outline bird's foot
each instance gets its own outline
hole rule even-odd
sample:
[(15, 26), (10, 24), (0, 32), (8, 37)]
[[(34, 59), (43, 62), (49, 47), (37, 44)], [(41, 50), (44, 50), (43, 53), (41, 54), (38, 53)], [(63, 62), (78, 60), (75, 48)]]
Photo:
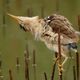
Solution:
[(62, 64), (58, 64), (58, 70), (60, 71), (64, 71), (63, 65)]
[(62, 75), (62, 73), (64, 70), (62, 64), (58, 64), (59, 75)]

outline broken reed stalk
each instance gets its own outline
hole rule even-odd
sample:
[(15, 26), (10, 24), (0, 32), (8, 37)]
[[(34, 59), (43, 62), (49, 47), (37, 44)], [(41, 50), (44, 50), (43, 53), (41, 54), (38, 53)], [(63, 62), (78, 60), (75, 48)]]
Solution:
[(11, 69), (9, 69), (9, 76), (10, 80), (13, 80), (12, 73)]
[(56, 67), (56, 61), (53, 66), (51, 78), (51, 80), (54, 80), (55, 69)]
[(20, 67), (19, 57), (16, 57), (16, 66), (18, 72)]
[(62, 70), (61, 57), (61, 47), (60, 34), (60, 29), (59, 27), (58, 36), (58, 67), (59, 71), (58, 69), (59, 73), (59, 80), (62, 80)]
[(36, 68), (37, 64), (36, 63), (36, 59), (35, 50), (33, 50), (33, 63), (32, 67), (33, 65), (34, 76), (34, 80), (38, 80), (36, 78)]
[(47, 78), (47, 75), (45, 71), (44, 74), (45, 80), (49, 80)]
[(76, 52), (76, 65), (77, 71), (76, 69), (77, 73), (77, 80), (80, 80), (80, 77), (79, 70), (80, 72), (79, 67), (79, 54), (80, 53)]
[(74, 80), (76, 80), (76, 75), (75, 66), (73, 66), (73, 74)]
[(29, 54), (28, 47), (26, 47), (25, 60), (25, 80), (29, 80)]

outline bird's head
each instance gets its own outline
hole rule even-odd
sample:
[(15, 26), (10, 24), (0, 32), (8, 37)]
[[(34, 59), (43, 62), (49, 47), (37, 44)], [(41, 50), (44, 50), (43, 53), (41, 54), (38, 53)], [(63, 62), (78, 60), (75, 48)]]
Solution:
[(25, 31), (28, 31), (34, 33), (36, 32), (34, 31), (38, 28), (37, 27), (39, 28), (39, 26), (42, 26), (40, 25), (44, 23), (44, 20), (39, 18), (39, 16), (31, 17), (25, 17), (19, 16), (15, 16), (11, 14), (7, 14), (19, 23), (18, 24), (21, 26), (19, 27)]

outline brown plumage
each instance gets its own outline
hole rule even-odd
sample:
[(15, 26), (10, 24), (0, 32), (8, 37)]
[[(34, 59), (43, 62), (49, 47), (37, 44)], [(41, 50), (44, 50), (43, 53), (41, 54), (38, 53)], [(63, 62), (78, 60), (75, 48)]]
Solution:
[(62, 64), (62, 65), (66, 62), (68, 58), (67, 54), (69, 50), (70, 49), (74, 50), (76, 53), (77, 49), (76, 43), (78, 42), (80, 33), (77, 31), (73, 29), (72, 25), (69, 21), (68, 19), (63, 16), (55, 14), (52, 15), (45, 18), (46, 19), (39, 18), (39, 16), (33, 17), (26, 17), (16, 16), (9, 14), (7, 14), (16, 20), (19, 24), (22, 30), (23, 29), (24, 31), (28, 31), (32, 33), (32, 34), (35, 38), (36, 39), (41, 41), (45, 43), (45, 44), (49, 49), (54, 51), (57, 52), (58, 52), (58, 31), (60, 27), (60, 31), (61, 35), (60, 37), (61, 41), (61, 54), (65, 59)]
[(51, 29), (52, 27), (53, 32), (58, 33), (59, 27), (60, 29), (60, 33), (64, 36), (68, 37), (72, 39), (74, 39), (74, 40), (76, 43), (79, 39), (78, 35), (76, 35), (76, 32), (78, 32), (74, 30), (71, 23), (70, 23), (68, 19), (61, 15), (54, 14), (50, 16), (49, 15), (46, 19), (45, 17), (45, 21), (49, 24), (47, 25), (50, 25)]

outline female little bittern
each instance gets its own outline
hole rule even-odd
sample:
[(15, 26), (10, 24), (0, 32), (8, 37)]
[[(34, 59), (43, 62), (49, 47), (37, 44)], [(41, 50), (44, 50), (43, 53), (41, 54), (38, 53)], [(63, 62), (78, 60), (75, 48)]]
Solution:
[(60, 35), (61, 43), (61, 55), (65, 58), (62, 64), (62, 65), (66, 62), (68, 58), (67, 54), (69, 50), (70, 49), (75, 50), (73, 51), (77, 52), (77, 47), (76, 43), (79, 41), (79, 37), (80, 33), (77, 31), (73, 29), (72, 25), (69, 21), (68, 19), (63, 16), (55, 14), (54, 14), (43, 19), (41, 18), (38, 17), (40, 16), (30, 17), (26, 17), (16, 16), (9, 14), (7, 14), (16, 20), (19, 24), (21, 28), (25, 31), (28, 31), (32, 33), (33, 36), (34, 34), (35, 39), (43, 41), (50, 50), (53, 50), (58, 53), (58, 32), (60, 27), (60, 31), (61, 37)]

